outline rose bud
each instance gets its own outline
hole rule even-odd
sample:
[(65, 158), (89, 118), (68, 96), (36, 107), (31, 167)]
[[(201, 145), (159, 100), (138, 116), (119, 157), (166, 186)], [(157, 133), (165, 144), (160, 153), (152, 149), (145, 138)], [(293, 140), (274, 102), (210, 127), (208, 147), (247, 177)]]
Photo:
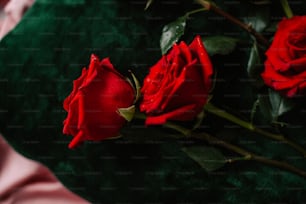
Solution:
[(265, 62), (265, 67), (264, 71), (261, 75), (266, 85), (270, 87), (284, 95), (288, 97), (293, 97), (297, 95), (304, 95), (306, 92), (306, 16), (296, 16), (289, 19), (284, 19), (279, 23), (278, 28), (275, 34), (272, 44), (266, 53), (267, 58)]
[(89, 69), (83, 68), (81, 76), (73, 82), (73, 89), (71, 93), (64, 101), (64, 109), (68, 112), (68, 116), (64, 121), (63, 133), (75, 136), (69, 145), (69, 148), (73, 148), (79, 144), (86, 140), (92, 140), (96, 141), (119, 136), (119, 132), (126, 120), (120, 113), (120, 109), (133, 109), (135, 94), (134, 90), (130, 83), (118, 72), (116, 71), (108, 58), (106, 58), (100, 61), (97, 56), (93, 55), (92, 54)]
[(169, 120), (185, 121), (194, 119), (203, 109), (203, 107), (206, 103), (211, 87), (211, 77), (213, 73), (212, 65), (209, 57), (205, 49), (200, 36), (197, 36), (189, 46), (182, 42), (179, 45), (175, 44), (168, 54), (163, 56), (150, 70), (149, 74), (146, 77), (141, 91), (144, 96), (139, 109), (147, 115), (146, 122), (147, 125), (158, 125), (163, 124)]

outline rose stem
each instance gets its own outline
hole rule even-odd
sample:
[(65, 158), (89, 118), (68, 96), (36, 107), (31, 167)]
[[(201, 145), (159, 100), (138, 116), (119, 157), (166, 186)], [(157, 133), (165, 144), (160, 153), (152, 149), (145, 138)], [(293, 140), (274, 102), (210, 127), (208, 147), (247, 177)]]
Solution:
[(275, 160), (267, 158), (260, 156), (234, 145), (228, 143), (224, 141), (205, 133), (201, 133), (199, 134), (195, 134), (191, 135), (191, 137), (199, 139), (204, 140), (213, 145), (216, 145), (232, 151), (244, 156), (245, 159), (241, 161), (247, 160), (251, 160), (268, 165), (270, 166), (289, 171), (305, 178), (306, 178), (306, 172), (285, 162)]
[(208, 11), (207, 10), (206, 8), (201, 8), (199, 9), (193, 10), (186, 13), (185, 16), (185, 17), (189, 17), (190, 15), (204, 11)]
[(268, 165), (270, 166), (289, 171), (298, 175), (306, 178), (306, 172), (285, 162), (275, 160), (263, 157), (248, 151), (239, 147), (226, 142), (217, 138), (206, 133), (193, 133), (189, 130), (180, 126), (177, 128), (179, 126), (175, 125), (174, 127), (173, 123), (168, 122), (164, 124), (164, 127), (167, 127), (175, 130), (181, 133), (187, 137), (195, 138), (198, 139), (203, 140), (209, 143), (210, 144), (220, 146), (226, 149), (234, 152), (243, 156), (243, 159), (239, 159), (242, 161), (248, 160), (251, 161), (251, 160)]
[(204, 106), (204, 110), (205, 110), (211, 113), (220, 117), (228, 120), (234, 123), (251, 131), (259, 134), (271, 139), (277, 140), (287, 144), (297, 151), (298, 152), (300, 152), (306, 159), (306, 150), (302, 147), (295, 143), (289, 140), (285, 137), (283, 135), (271, 133), (262, 129), (259, 128), (250, 123), (239, 118), (219, 108), (210, 103), (208, 103)]
[[(185, 128), (175, 124), (176, 123), (167, 122), (165, 126), (164, 124), (165, 127), (176, 130), (178, 132), (182, 133), (184, 135), (189, 135), (191, 131)], [(146, 119), (146, 115), (138, 111), (136, 111), (133, 118), (140, 119), (140, 120), (144, 120)]]
[[(275, 160), (266, 158), (262, 156), (257, 155), (241, 148), (237, 146), (231, 144), (217, 138), (205, 133), (192, 133), (192, 131), (186, 128), (182, 127), (170, 122), (166, 122), (163, 126), (168, 128), (173, 129), (181, 133), (185, 136), (189, 138), (193, 138), (203, 140), (213, 145), (220, 146), (226, 149), (234, 152), (243, 156), (244, 159), (241, 159), (241, 161), (246, 161), (244, 160), (253, 161), (251, 160), (261, 163), (274, 167), (288, 171), (289, 171), (298, 175), (306, 178), (306, 172), (289, 164), (288, 163)], [(138, 112), (136, 112), (134, 118), (140, 119), (144, 119), (147, 117), (143, 114)]]
[(248, 32), (255, 37), (257, 41), (268, 47), (270, 45), (268, 40), (263, 36), (254, 30), (252, 26), (250, 24), (246, 24), (241, 21), (235, 17), (226, 12), (209, 2), (204, 0), (195, 0), (201, 5), (208, 10), (211, 10), (220, 15), (224, 17), (233, 23), (237, 25)]
[(285, 13), (287, 17), (288, 18), (292, 18), (293, 17), (293, 13), (291, 9), (287, 0), (280, 0), (282, 6)]

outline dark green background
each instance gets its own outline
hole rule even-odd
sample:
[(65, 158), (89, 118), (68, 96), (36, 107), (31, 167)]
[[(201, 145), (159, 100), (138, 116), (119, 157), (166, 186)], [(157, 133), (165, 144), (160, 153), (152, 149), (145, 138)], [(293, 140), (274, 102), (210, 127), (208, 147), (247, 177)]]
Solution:
[[(22, 154), (39, 161), (48, 166), (63, 183), (71, 190), (94, 203), (206, 203), (210, 202), (229, 203), (269, 203), (273, 202), (296, 203), (306, 202), (306, 181), (298, 176), (253, 162), (238, 162), (224, 167), (214, 173), (207, 173), (181, 151), (181, 147), (191, 145), (197, 141), (165, 139), (162, 135), (174, 133), (160, 128), (145, 129), (141, 121), (135, 121), (123, 130), (124, 138), (117, 140), (111, 140), (95, 143), (88, 142), (75, 150), (68, 150), (67, 146), (71, 138), (62, 134), (62, 121), (67, 116), (62, 107), (62, 100), (71, 92), (72, 80), (78, 77), (83, 67), (88, 65), (91, 52), (103, 58), (109, 56), (116, 68), (125, 74), (129, 68), (142, 80), (150, 66), (160, 58), (159, 38), (163, 26), (188, 11), (200, 7), (189, 1), (156, 1), (148, 10), (144, 11), (145, 1), (119, 1), (67, 0), (56, 3), (50, 0), (37, 0), (33, 7), (28, 11), (19, 25), (0, 42), (0, 130), (8, 141)], [(250, 110), (258, 92), (265, 92), (265, 89), (258, 90), (251, 85), (247, 79), (246, 66), (251, 39), (245, 32), (212, 13), (206, 12), (194, 15), (188, 22), (186, 33), (183, 39), (190, 42), (196, 33), (202, 36), (224, 35), (243, 39), (246, 43), (227, 56), (216, 56), (212, 58), (215, 67), (218, 71), (218, 79), (214, 93), (214, 103), (238, 114), (249, 120)], [(277, 142), (266, 140), (212, 116), (207, 116), (201, 128), (206, 131), (261, 154), (288, 161), (306, 169), (305, 160), (289, 148)], [(218, 1), (219, 6), (241, 18), (249, 15), (251, 11), (266, 9), (271, 23), (280, 20), (284, 14), (278, 2), (271, 5), (260, 7), (250, 3), (255, 1)], [(281, 131), (305, 145), (305, 120), (296, 120), (297, 113), (305, 118), (303, 104), (285, 119), (294, 124)], [(295, 14), (302, 15), (306, 7), (304, 1), (291, 1)], [(270, 125), (259, 111), (254, 119), (258, 125)], [(268, 38), (274, 33), (265, 33)], [(224, 155), (232, 155), (223, 150)]]

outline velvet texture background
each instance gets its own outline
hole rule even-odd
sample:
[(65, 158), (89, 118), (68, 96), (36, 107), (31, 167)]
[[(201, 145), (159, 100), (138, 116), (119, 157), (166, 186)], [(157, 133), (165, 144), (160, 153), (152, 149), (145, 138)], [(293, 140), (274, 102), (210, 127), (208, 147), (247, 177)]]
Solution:
[[(97, 143), (88, 143), (73, 151), (67, 149), (70, 137), (62, 135), (62, 122), (66, 115), (62, 107), (63, 100), (72, 90), (72, 80), (78, 77), (83, 67), (88, 64), (92, 52), (103, 58), (109, 56), (116, 68), (126, 75), (129, 68), (142, 80), (149, 68), (160, 58), (159, 39), (162, 26), (198, 6), (187, 1), (175, 2), (157, 1), (147, 12), (142, 11), (146, 2), (138, 1), (119, 1), (67, 0), (56, 3), (50, 0), (37, 0), (14, 31), (7, 35), (0, 43), (0, 130), (9, 142), (21, 153), (47, 165), (60, 180), (72, 191), (94, 203), (199, 203), (217, 202), (232, 203), (269, 203), (273, 202), (298, 203), (306, 200), (305, 191), (306, 181), (302, 178), (286, 172), (251, 162), (238, 162), (211, 173), (207, 173), (181, 151), (181, 146), (191, 145), (194, 141), (165, 139), (162, 134), (173, 134), (167, 130), (156, 128), (145, 129), (141, 121), (136, 121), (123, 131), (125, 138)], [(233, 109), (242, 110), (239, 114), (247, 118), (246, 110), (250, 110), (255, 99), (254, 89), (246, 80), (238, 80), (246, 78), (245, 68), (238, 64), (246, 64), (247, 56), (243, 49), (239, 50), (228, 56), (217, 56), (212, 59), (214, 66), (219, 69), (219, 77), (225, 79), (216, 85), (214, 103)], [(293, 151), (282, 144), (264, 139), (209, 115), (204, 122), (210, 127), (207, 131), (250, 149), (280, 159), (284, 159), (306, 169), (305, 161)], [(196, 33), (205, 36), (226, 32), (247, 39), (247, 34), (211, 13), (198, 14), (199, 21), (191, 21), (185, 40), (189, 43)], [(299, 125), (282, 130), (305, 144), (304, 133), (304, 120), (297, 120), (295, 115), (288, 115), (289, 120)], [(222, 7), (239, 17), (245, 15), (252, 7), (240, 0), (234, 4), (218, 1)], [(280, 19), (283, 14), (278, 4), (272, 4), (269, 8), (271, 18)], [(295, 13), (302, 14), (305, 3), (295, 4)], [(256, 120), (260, 125), (265, 122), (259, 113)], [(298, 113), (305, 118), (303, 110)]]

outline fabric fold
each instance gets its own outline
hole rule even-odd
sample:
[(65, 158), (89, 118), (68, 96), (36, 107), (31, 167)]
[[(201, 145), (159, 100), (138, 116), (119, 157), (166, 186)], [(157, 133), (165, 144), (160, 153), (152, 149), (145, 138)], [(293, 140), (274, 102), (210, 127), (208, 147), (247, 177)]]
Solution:
[(0, 204), (11, 204), (15, 203), (26, 204), (52, 204), (56, 203), (69, 204), (71, 203), (76, 204), (84, 204), (89, 202), (71, 192), (62, 185), (46, 166), (24, 157), (11, 148), (0, 134)]

